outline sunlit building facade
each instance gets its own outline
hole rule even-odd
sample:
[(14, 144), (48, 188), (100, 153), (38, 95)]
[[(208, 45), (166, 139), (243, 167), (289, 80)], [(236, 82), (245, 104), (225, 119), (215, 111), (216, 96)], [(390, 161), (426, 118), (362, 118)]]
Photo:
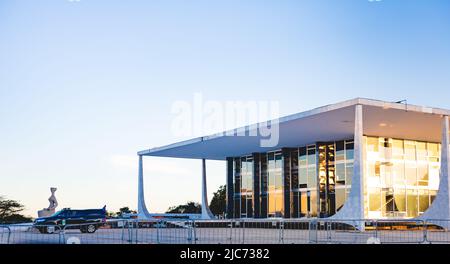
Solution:
[(245, 126), (245, 135), (230, 135), (229, 131), (223, 133), (138, 152), (140, 158), (139, 207), (146, 212), (142, 186), (142, 156), (150, 156), (203, 159), (202, 196), (202, 218), (212, 217), (207, 206), (206, 175), (205, 159), (226, 161), (226, 218), (315, 218), (352, 219), (407, 218), (450, 219), (449, 120), (450, 110), (367, 99), (358, 98), (280, 118), (277, 122), (279, 126), (279, 140), (275, 146), (265, 147), (260, 144), (262, 136), (252, 130), (259, 126)]
[[(334, 215), (343, 206), (350, 191), (353, 174), (353, 139), (330, 142), (319, 142), (312, 145), (278, 150), (264, 153), (256, 153), (247, 156), (227, 158), (228, 166), (232, 168), (231, 173), (233, 196), (233, 204), (228, 207), (234, 218), (256, 218), (279, 217), (290, 218), (313, 217), (326, 217)], [(368, 136), (364, 136), (365, 148), (363, 156), (365, 160), (364, 177), (365, 215), (369, 218), (397, 218), (416, 217), (425, 212), (435, 197), (439, 186), (440, 143), (408, 140)]]
[(364, 178), (365, 186), (365, 214), (370, 218), (377, 218), (392, 217), (396, 218), (411, 217), (417, 217), (426, 211), (436, 196), (439, 186), (440, 154), (440, 143), (397, 139), (378, 137), (366, 137), (365, 166)]

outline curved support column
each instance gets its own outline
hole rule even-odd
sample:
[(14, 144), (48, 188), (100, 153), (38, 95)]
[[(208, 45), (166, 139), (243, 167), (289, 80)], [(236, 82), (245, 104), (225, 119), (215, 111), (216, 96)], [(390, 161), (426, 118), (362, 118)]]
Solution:
[(208, 204), (207, 193), (206, 171), (206, 163), (205, 159), (202, 159), (202, 196), (201, 219), (214, 219), (214, 216), (211, 211)]
[[(429, 220), (428, 222), (432, 223), (450, 230), (450, 183), (449, 179), (450, 171), (449, 165), (450, 161), (449, 146), (450, 141), (449, 134), (449, 116), (443, 116), (442, 127), (441, 154), (440, 163), (440, 176), (439, 189), (435, 198), (433, 202), (427, 210), (419, 217), (416, 219), (423, 220)], [(448, 221), (432, 221), (435, 220), (441, 220), (444, 219)]]
[(142, 155), (139, 155), (139, 159), (138, 180), (138, 219), (151, 219), (150, 213), (148, 211), (145, 202), (144, 195), (143, 174), (143, 162)]
[(365, 229), (364, 221), (358, 221), (364, 219), (364, 209), (363, 173), (364, 169), (363, 150), (364, 146), (363, 137), (363, 111), (362, 105), (356, 105), (355, 110), (354, 144), (354, 165), (351, 189), (348, 197), (342, 208), (334, 215), (328, 218), (331, 220), (353, 220), (351, 221), (341, 221), (353, 226), (362, 231)]

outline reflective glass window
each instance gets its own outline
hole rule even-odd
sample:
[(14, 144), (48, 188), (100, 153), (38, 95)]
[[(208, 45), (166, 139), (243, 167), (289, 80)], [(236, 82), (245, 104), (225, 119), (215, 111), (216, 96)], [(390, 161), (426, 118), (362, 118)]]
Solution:
[[(431, 201), (434, 197), (439, 185), (439, 166), (440, 144), (436, 143), (378, 137), (365, 137), (365, 143), (365, 189), (366, 197), (367, 201), (365, 210), (369, 217), (416, 217), (425, 211), (429, 206)], [(376, 198), (378, 190), (380, 190), (380, 199)], [(380, 209), (375, 208), (381, 203)]]

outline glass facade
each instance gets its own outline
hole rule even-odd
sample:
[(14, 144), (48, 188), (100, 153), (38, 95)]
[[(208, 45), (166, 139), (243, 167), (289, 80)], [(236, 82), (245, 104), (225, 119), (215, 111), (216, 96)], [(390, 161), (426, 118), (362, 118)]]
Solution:
[[(342, 207), (350, 188), (353, 166), (353, 140), (335, 142), (319, 143), (298, 148), (292, 148), (264, 153), (257, 153), (257, 156), (249, 156), (232, 158), (233, 166), (232, 174), (233, 186), (233, 214), (234, 218), (259, 217), (263, 218), (270, 217), (289, 217), (293, 218), (304, 217), (331, 216)], [(259, 194), (254, 194), (257, 189)], [(255, 182), (259, 185), (255, 188)]]
[[(264, 153), (255, 153), (251, 156), (228, 158), (230, 166), (228, 178), (231, 185), (228, 206), (234, 206), (229, 211), (232, 218), (250, 218), (285, 217), (289, 218), (312, 217), (330, 217), (342, 208), (350, 192), (353, 174), (354, 148), (353, 139), (332, 142), (319, 142), (315, 144)], [(440, 144), (436, 143), (379, 137), (365, 136), (363, 157), (364, 161), (364, 206), (366, 218), (409, 218), (419, 216), (429, 207), (436, 195), (439, 184), (440, 154)]]
[(440, 155), (440, 144), (436, 143), (397, 139), (378, 137), (365, 137), (365, 169), (364, 173), (365, 177), (365, 215), (369, 218), (385, 218), (389, 217), (402, 218), (416, 217), (423, 213), (429, 206), (436, 195), (439, 183)]
[(253, 217), (253, 161), (252, 157), (242, 157), (240, 158), (234, 158), (233, 162), (234, 180), (234, 216), (237, 218)]
[(294, 192), (299, 192), (299, 217), (312, 216), (317, 216), (317, 203), (317, 182), (316, 149), (316, 145), (310, 145), (308, 146), (299, 148), (299, 179), (298, 188), (294, 189)]
[(283, 160), (281, 152), (269, 152), (267, 155), (267, 168), (268, 186), (267, 190), (268, 202), (268, 217), (281, 217), (284, 215), (283, 200), (283, 181), (282, 172)]
[(318, 149), (318, 155), (319, 203), (319, 217), (327, 217), (336, 213), (343, 205), (350, 190), (351, 184), (351, 178), (353, 174), (353, 150), (354, 148), (353, 141), (340, 141), (336, 142), (319, 144)]

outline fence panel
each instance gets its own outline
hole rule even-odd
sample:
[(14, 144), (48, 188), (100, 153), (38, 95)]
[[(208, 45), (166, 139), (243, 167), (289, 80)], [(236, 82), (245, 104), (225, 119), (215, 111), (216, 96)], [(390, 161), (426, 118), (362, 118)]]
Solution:
[(128, 236), (130, 239), (130, 243), (145, 244), (155, 244), (160, 243), (160, 234), (158, 230), (159, 227), (166, 226), (165, 222), (160, 220), (134, 220), (129, 222), (127, 226), (128, 228)]
[(315, 236), (310, 238), (312, 242), (321, 243), (354, 244), (365, 244), (372, 240), (370, 239), (376, 238), (377, 232), (373, 227), (374, 223), (372, 220), (356, 219), (335, 220), (333, 219), (317, 219), (315, 224), (311, 226), (316, 230), (311, 229), (310, 232), (315, 234)]
[(230, 244), (237, 243), (240, 238), (240, 225), (233, 220), (197, 220), (193, 222), (193, 235), (194, 243), (199, 244)]
[(446, 244), (450, 243), (450, 221), (449, 219), (445, 220), (441, 220), (427, 219), (429, 220), (425, 220), (426, 236), (426, 241), (433, 244), (441, 244), (446, 243)]
[(286, 219), (287, 220), (283, 220), (281, 227), (282, 227), (280, 237), (280, 243), (289, 244), (309, 244), (311, 239), (310, 236), (311, 234), (314, 238), (314, 234), (310, 232), (310, 221), (305, 220), (295, 219), (290, 220)]
[(34, 226), (31, 224), (15, 224), (13, 225), (9, 225), (10, 234), (9, 237), (9, 244), (61, 244), (61, 229), (59, 226), (51, 225), (38, 225)]
[(314, 219), (234, 219), (230, 220), (152, 220), (145, 221), (139, 220), (111, 220), (106, 223), (99, 223), (77, 224), (61, 226), (49, 225), (17, 224), (13, 225), (0, 225), (0, 244), (60, 244), (69, 243), (92, 244), (151, 244), (155, 243), (170, 244), (274, 244), (282, 243), (287, 244), (325, 243), (356, 244), (375, 243), (450, 243), (450, 220), (438, 220), (386, 219), (378, 220), (358, 219), (354, 220)]
[(0, 244), (9, 244), (10, 235), (11, 233), (10, 227), (5, 225), (6, 226), (0, 226)]
[(62, 237), (61, 243), (74, 244), (125, 244), (130, 243), (133, 239), (133, 233), (129, 232), (133, 229), (129, 228), (127, 221), (113, 221), (115, 222), (99, 223), (69, 224), (64, 226), (61, 233)]
[(241, 220), (242, 228), (242, 236), (241, 236), (243, 243), (248, 244), (270, 244), (281, 243), (282, 238), (282, 234), (283, 222), (279, 220), (274, 220), (270, 221), (264, 220), (253, 220), (247, 219), (242, 221)]
[(376, 220), (378, 237), (383, 245), (387, 243), (396, 244), (408, 244), (412, 243), (416, 244), (425, 242), (426, 229), (424, 223), (425, 221), (408, 219), (409, 220)]
[[(156, 230), (156, 243), (169, 244), (188, 244), (192, 243), (192, 239), (193, 235), (192, 221), (175, 221), (172, 220), (168, 221), (161, 221), (157, 223)], [(138, 230), (141, 231), (142, 229)]]

